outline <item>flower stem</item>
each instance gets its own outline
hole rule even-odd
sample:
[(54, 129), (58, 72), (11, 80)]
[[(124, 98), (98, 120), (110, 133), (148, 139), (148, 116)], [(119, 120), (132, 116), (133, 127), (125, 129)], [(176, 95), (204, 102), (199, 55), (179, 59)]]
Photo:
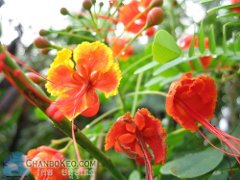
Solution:
[(147, 29), (147, 26), (144, 26), (134, 37), (130, 40), (120, 52), (117, 56), (116, 59), (118, 59), (127, 49), (141, 34), (143, 31)]
[(83, 131), (84, 133), (85, 130), (90, 128), (102, 121), (104, 118), (112, 114), (121, 109), (122, 109), (122, 107), (119, 107), (112, 109), (99, 116), (99, 117), (93, 120), (92, 122), (87, 125), (86, 126)]
[(137, 82), (135, 90), (133, 103), (131, 113), (132, 116), (134, 116), (137, 106), (138, 96), (137, 92), (138, 93), (139, 92), (143, 76), (143, 73), (140, 73), (138, 76)]

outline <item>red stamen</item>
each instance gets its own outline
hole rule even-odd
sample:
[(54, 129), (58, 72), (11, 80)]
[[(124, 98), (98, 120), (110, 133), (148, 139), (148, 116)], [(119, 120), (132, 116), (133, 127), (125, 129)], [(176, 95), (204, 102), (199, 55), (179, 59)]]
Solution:
[(30, 71), (41, 77), (47, 81), (51, 82), (49, 80), (44, 77), (44, 76), (37, 72), (32, 68), (26, 64), (22, 61), (12, 54), (10, 52), (6, 51), (16, 62), (24, 67)]
[(138, 141), (140, 146), (143, 153), (143, 156), (146, 169), (146, 180), (154, 180), (154, 176), (153, 175), (151, 163), (148, 156), (148, 150), (144, 141), (143, 140), (143, 139), (140, 133), (138, 131), (136, 132)]
[[(72, 137), (74, 145), (75, 150), (77, 157), (77, 158), (80, 163), (81, 159), (81, 158), (77, 143), (75, 135), (74, 124), (74, 120), (75, 120), (74, 118), (76, 114), (76, 110), (77, 106), (78, 105), (76, 100), (78, 99), (76, 98), (82, 98), (82, 96), (86, 93), (87, 87), (87, 85), (83, 85), (81, 91), (80, 89), (79, 93), (76, 94), (75, 99), (74, 106), (74, 110), (72, 116)], [(78, 173), (81, 173), (86, 170), (83, 167), (79, 167), (78, 171), (80, 172)]]
[(239, 139), (228, 134), (215, 127), (208, 122), (202, 115), (195, 111), (190, 107), (186, 104), (180, 100), (177, 99), (177, 102), (181, 105), (184, 110), (201, 124), (211, 133), (215, 135), (218, 139), (226, 145), (230, 151), (230, 152), (224, 150), (217, 147), (211, 143), (210, 142), (204, 134), (199, 130), (200, 134), (211, 146), (220, 151), (226, 154), (234, 157), (240, 165), (240, 139)]

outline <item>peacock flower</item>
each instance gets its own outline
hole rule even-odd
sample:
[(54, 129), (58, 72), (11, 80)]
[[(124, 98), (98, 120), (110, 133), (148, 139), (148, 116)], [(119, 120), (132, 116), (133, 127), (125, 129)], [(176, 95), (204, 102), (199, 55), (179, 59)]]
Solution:
[[(68, 178), (68, 171), (67, 167), (63, 164), (61, 162), (65, 160), (65, 158), (63, 154), (57, 150), (47, 146), (41, 146), (37, 148), (29, 150), (27, 154), (25, 163), (36, 180), (48, 179), (49, 180), (57, 180), (55, 179), (67, 180)], [(58, 166), (51, 166), (50, 164), (54, 164), (58, 164)], [(49, 164), (49, 165), (48, 166), (44, 164)], [(54, 162), (59, 162), (57, 163)]]
[[(136, 34), (137, 33), (146, 25), (147, 19), (147, 15), (149, 11), (151, 3), (151, 0), (147, 0), (141, 1), (133, 0), (129, 3), (124, 5), (119, 9), (119, 22), (122, 22), (125, 27), (125, 30), (132, 33)], [(154, 27), (150, 27), (149, 29), (154, 29)], [(148, 10), (145, 9), (148, 8)], [(147, 12), (142, 12), (145, 11)]]
[[(128, 112), (119, 118), (114, 124), (107, 134), (105, 144), (105, 149), (106, 151), (113, 147), (114, 147), (115, 151), (124, 153), (130, 157), (135, 159), (139, 164), (152, 165), (148, 164), (144, 161), (144, 158), (149, 160), (153, 159), (154, 154), (154, 164), (164, 163), (166, 159), (166, 132), (162, 125), (160, 120), (151, 115), (147, 109), (143, 108), (144, 109), (139, 109), (133, 119)], [(151, 151), (147, 148), (147, 144), (151, 150)]]
[[(194, 46), (196, 49), (199, 45), (199, 41), (197, 36), (189, 35), (187, 35), (187, 36), (183, 38), (179, 41), (179, 45), (182, 50), (186, 50), (189, 49), (189, 48), (191, 44), (192, 39), (194, 38)], [(199, 58), (202, 65), (204, 69), (208, 68), (208, 67), (212, 60), (212, 56), (203, 56)], [(209, 40), (210, 39), (206, 38), (204, 40), (204, 45), (207, 50), (209, 47)], [(194, 68), (192, 64), (190, 60), (190, 65), (193, 70)]]
[(73, 51), (69, 49), (65, 48), (58, 52), (56, 57), (51, 65), (47, 75), (48, 82), (46, 84), (47, 91), (52, 95), (57, 97), (54, 104), (69, 120), (73, 120), (77, 115), (82, 115), (87, 117), (94, 116), (98, 112), (100, 104), (96, 89), (104, 93), (106, 97), (112, 96), (118, 94), (118, 88), (121, 78), (121, 72), (118, 64), (114, 62), (112, 50), (104, 44), (100, 42), (95, 42), (91, 43), (87, 42), (83, 42), (76, 47)]
[[(193, 132), (197, 131), (215, 148), (226, 154), (233, 156), (238, 162), (240, 165), (240, 158), (239, 160), (240, 152), (240, 140), (218, 129), (214, 126), (210, 124), (209, 120), (213, 117), (216, 105), (217, 97), (217, 89), (215, 83), (213, 79), (207, 75), (201, 75), (193, 78), (191, 73), (186, 73), (177, 81), (172, 83), (169, 89), (166, 101), (166, 110), (169, 115), (178, 123), (186, 129)], [(205, 127), (209, 132), (213, 134), (224, 144), (228, 147), (229, 151), (226, 151), (217, 147), (211, 143), (199, 129), (198, 127), (198, 123)]]

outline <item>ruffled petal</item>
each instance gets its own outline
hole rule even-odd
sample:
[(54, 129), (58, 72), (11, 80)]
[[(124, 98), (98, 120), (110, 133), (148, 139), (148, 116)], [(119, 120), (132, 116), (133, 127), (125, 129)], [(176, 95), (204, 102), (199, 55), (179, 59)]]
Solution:
[[(104, 44), (100, 42), (96, 41), (98, 42), (88, 43), (90, 42), (84, 42), (76, 47), (74, 50), (74, 57), (73, 57), (76, 64), (77, 71), (81, 74), (82, 69), (84, 68), (88, 75), (95, 71), (100, 72), (105, 72), (110, 68), (113, 63), (113, 54), (111, 49)], [(83, 73), (86, 74), (86, 72)]]
[[(127, 132), (125, 126), (126, 123), (124, 121), (118, 120), (118, 121), (114, 123), (114, 124), (109, 131), (106, 137), (105, 142), (105, 147), (104, 147), (106, 151), (113, 147), (114, 145), (117, 146), (116, 149), (121, 149), (119, 145), (117, 140), (120, 135), (121, 137), (121, 135), (126, 133)], [(117, 143), (116, 145), (114, 144)]]
[(48, 81), (45, 86), (46, 86), (47, 90), (51, 95), (56, 96), (60, 95), (64, 91), (68, 88), (75, 85), (75, 81), (73, 78), (74, 73), (73, 64), (71, 60), (70, 59), (72, 55), (72, 54), (71, 50), (67, 49), (64, 49), (58, 52), (56, 57), (51, 65), (49, 71), (48, 69), (47, 79)]
[(168, 95), (166, 99), (166, 110), (169, 115), (181, 125), (185, 128), (192, 131), (196, 131), (198, 128), (197, 124), (197, 120), (190, 114), (186, 111), (182, 105), (183, 102), (185, 104), (193, 110), (200, 113), (205, 119), (210, 120), (214, 115), (216, 105), (217, 95), (217, 91), (216, 86), (213, 79), (208, 76), (204, 75), (199, 76), (195, 78), (192, 77), (191, 72), (183, 75), (180, 79), (172, 84), (169, 89)]
[(107, 97), (115, 95), (118, 93), (118, 89), (122, 75), (120, 70), (118, 64), (114, 64), (109, 70), (101, 75), (99, 80), (98, 80), (94, 86), (97, 89), (103, 92), (104, 92), (105, 96)]
[(49, 69), (47, 77), (48, 81), (45, 86), (47, 90), (50, 94), (54, 96), (58, 96), (65, 92), (67, 90), (76, 86), (82, 82), (76, 82), (73, 77), (73, 76), (75, 73), (75, 71), (70, 67), (66, 65), (60, 65), (56, 67), (52, 67)]
[[(134, 118), (134, 121), (138, 128), (142, 137), (143, 143), (148, 144), (154, 155), (154, 162), (155, 164), (164, 163), (166, 158), (166, 149), (167, 151), (166, 143), (166, 132), (162, 125), (161, 121), (153, 116), (151, 114), (146, 108), (143, 108), (138, 110)], [(146, 149), (147, 153), (150, 154), (150, 150)], [(150, 159), (151, 156), (148, 155)]]
[(121, 144), (129, 144), (134, 142), (136, 138), (134, 134), (128, 133), (124, 133), (126, 134), (122, 134), (121, 137), (120, 135), (118, 139)]

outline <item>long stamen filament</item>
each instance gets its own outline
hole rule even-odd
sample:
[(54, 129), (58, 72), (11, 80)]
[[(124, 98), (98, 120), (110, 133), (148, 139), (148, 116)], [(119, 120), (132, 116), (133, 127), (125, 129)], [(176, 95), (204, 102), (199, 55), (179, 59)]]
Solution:
[(200, 123), (211, 133), (217, 136), (220, 141), (222, 142), (229, 148), (230, 152), (224, 150), (217, 147), (211, 143), (201, 131), (198, 131), (207, 142), (212, 146), (218, 150), (226, 154), (234, 157), (240, 165), (240, 139), (239, 139), (228, 134), (218, 129), (209, 123), (202, 115), (195, 111), (185, 103), (178, 99), (176, 99), (180, 106), (190, 115)]

